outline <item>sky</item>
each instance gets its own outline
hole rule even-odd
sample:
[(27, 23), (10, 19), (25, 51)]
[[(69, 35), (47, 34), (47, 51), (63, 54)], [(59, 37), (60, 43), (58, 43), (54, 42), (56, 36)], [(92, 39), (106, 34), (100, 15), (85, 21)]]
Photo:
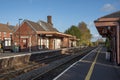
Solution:
[(5, 25), (8, 21), (10, 25), (15, 25), (19, 23), (19, 19), (25, 19), (30, 20), (36, 22), (40, 20), (47, 21), (47, 16), (50, 15), (52, 16), (52, 22), (55, 28), (59, 30), (60, 32), (64, 32), (65, 30), (69, 28), (73, 25), (77, 25), (76, 26), (81, 22), (83, 21), (88, 25), (86, 26), (90, 29), (91, 33), (93, 36), (92, 40), (94, 41), (100, 37), (99, 34), (96, 29), (94, 24), (94, 20), (95, 20), (101, 17), (106, 15), (120, 10), (120, 0), (0, 0), (0, 23), (4, 23)]

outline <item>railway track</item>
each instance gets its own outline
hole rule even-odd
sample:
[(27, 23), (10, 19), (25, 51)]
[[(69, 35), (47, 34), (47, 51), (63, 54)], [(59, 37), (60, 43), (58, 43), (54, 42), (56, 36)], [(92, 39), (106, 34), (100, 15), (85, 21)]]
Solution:
[[(37, 70), (33, 70), (27, 73), (21, 75), (16, 78), (10, 80), (52, 80), (52, 78), (48, 78), (48, 75), (51, 75), (51, 73), (53, 78), (54, 77), (58, 74), (58, 72), (53, 73), (55, 72), (53, 71), (57, 70), (55, 71), (63, 71), (63, 70), (74, 62), (78, 60), (88, 53), (88, 52), (92, 50), (94, 48), (89, 48), (85, 49), (75, 54), (68, 56), (65, 57), (58, 60), (56, 60), (52, 62), (48, 65), (44, 67), (36, 69)], [(62, 66), (66, 66), (67, 67), (64, 67)], [(47, 77), (46, 79), (44, 78)], [(62, 69), (60, 68), (62, 67)], [(53, 74), (55, 74), (55, 75), (53, 75)], [(56, 74), (55, 73), (57, 73), (57, 74)]]
[(60, 65), (59, 65), (52, 69), (44, 73), (45, 74), (40, 74), (30, 79), (33, 80), (53, 80), (54, 76), (55, 77), (68, 67), (72, 64), (80, 59), (84, 56), (90, 51), (93, 49), (88, 49), (90, 50), (84, 51), (79, 55), (71, 59)]
[[(47, 74), (51, 71), (56, 69), (60, 66), (66, 64), (74, 59), (77, 59), (78, 55), (79, 54), (75, 55), (77, 54), (72, 55), (60, 54), (45, 54), (47, 55), (43, 54), (43, 56), (41, 53), (41, 56), (36, 58), (35, 60), (32, 60), (32, 62), (26, 64), (25, 67), (24, 67), (17, 69), (13, 70), (15, 69), (9, 70), (11, 69), (6, 69), (4, 74), (4, 72), (0, 74), (0, 80), (13, 80), (11, 79), (16, 80), (30, 80), (30, 79), (32, 80), (36, 80), (40, 78), (40, 80), (41, 80), (41, 76), (43, 76)], [(16, 79), (18, 75), (18, 78), (21, 74), (23, 75), (32, 71), (35, 70), (46, 67), (50, 67), (48, 66), (51, 65), (52, 61), (54, 64), (54, 62), (58, 62), (56, 64), (57, 66), (52, 65), (54, 66), (48, 70), (46, 68), (46, 71), (42, 70), (44, 71), (38, 74), (40, 75), (36, 76), (35, 76), (29, 79), (24, 79), (25, 78), (20, 79)], [(81, 54), (79, 56), (81, 55), (81, 58), (84, 52), (85, 54), (86, 50), (89, 50), (88, 51), (92, 49), (88, 49), (89, 48), (81, 50), (79, 51), (77, 51), (74, 53), (79, 52), (77, 53), (81, 52)], [(66, 59), (68, 59), (68, 61), (66, 62), (63, 61)], [(63, 60), (62, 65), (60, 62), (59, 64), (59, 60), (61, 63), (61, 60)], [(72, 59), (69, 59), (70, 56)], [(33, 71), (33, 73), (31, 75), (35, 73)], [(27, 77), (26, 75), (25, 77)]]

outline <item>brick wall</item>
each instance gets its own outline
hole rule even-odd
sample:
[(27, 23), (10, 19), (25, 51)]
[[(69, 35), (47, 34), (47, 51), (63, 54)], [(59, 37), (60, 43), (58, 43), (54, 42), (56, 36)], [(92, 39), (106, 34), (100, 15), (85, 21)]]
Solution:
[(3, 32), (0, 32), (0, 40), (4, 40), (4, 38), (10, 38), (10, 33), (9, 32), (5, 32), (7, 34), (3, 34), (5, 33)]
[(36, 48), (37, 46), (37, 36), (34, 30), (33, 30), (25, 21), (20, 27), (14, 34), (14, 42), (16, 42), (19, 46), (19, 33), (20, 35), (20, 45), (22, 50), (25, 51), (29, 51), (29, 48), (31, 44), (31, 49), (34, 50), (38, 49)]
[(65, 48), (69, 47), (69, 38), (65, 37), (67, 38), (63, 38), (62, 47), (67, 47)]

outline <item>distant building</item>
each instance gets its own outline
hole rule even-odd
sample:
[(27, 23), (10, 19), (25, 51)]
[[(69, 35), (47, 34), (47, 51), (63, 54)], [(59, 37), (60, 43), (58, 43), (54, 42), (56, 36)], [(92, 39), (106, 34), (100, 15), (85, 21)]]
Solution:
[(71, 35), (65, 34), (60, 32), (55, 28), (53, 27), (52, 18), (51, 16), (47, 16), (47, 22), (42, 21), (34, 22), (29, 20), (25, 20), (21, 23), (20, 27), (17, 27), (19, 28), (15, 30), (13, 35), (14, 44), (20, 46), (22, 52), (23, 51), (33, 51), (43, 49), (58, 49), (64, 47), (69, 47), (76, 46), (76, 37)]
[[(5, 24), (0, 23), (0, 43), (1, 43), (6, 47), (4, 48), (9, 47), (10, 47), (12, 43), (11, 44), (13, 30), (11, 30), (15, 27), (8, 24), (9, 23)], [(11, 28), (10, 29), (10, 27), (11, 27)]]

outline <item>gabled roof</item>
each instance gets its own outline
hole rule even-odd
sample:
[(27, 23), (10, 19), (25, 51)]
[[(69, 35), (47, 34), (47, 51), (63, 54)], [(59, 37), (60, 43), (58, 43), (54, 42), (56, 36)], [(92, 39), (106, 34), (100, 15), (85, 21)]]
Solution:
[(9, 25), (0, 23), (0, 32), (12, 32), (12, 31), (9, 27), (11, 26)]
[(37, 23), (29, 20), (25, 20), (27, 23), (28, 21), (28, 25), (29, 23), (32, 27), (33, 29), (34, 27), (35, 31), (46, 31)]
[(34, 22), (29, 20), (25, 20), (25, 22), (27, 22), (36, 32), (39, 31), (53, 31), (58, 32), (58, 30), (53, 27), (54, 26), (49, 23), (42, 21)]
[[(69, 37), (71, 39), (76, 39), (75, 36), (70, 35), (62, 33), (61, 33), (55, 28), (54, 28), (52, 24), (42, 21), (35, 22), (28, 20), (24, 20), (21, 25), (25, 23), (26, 22), (29, 26), (30, 27), (38, 34), (44, 34), (48, 35), (46, 34), (50, 35), (49, 34), (59, 37)], [(18, 26), (18, 28), (19, 28), (19, 27)]]
[(54, 26), (49, 23), (47, 23), (43, 21), (38, 21), (38, 24), (46, 31), (54, 31), (58, 32), (58, 30), (57, 29), (53, 27)]
[(13, 32), (19, 27), (15, 26), (9, 25), (8, 28)]
[(100, 18), (120, 18), (120, 11), (115, 12), (102, 17)]

